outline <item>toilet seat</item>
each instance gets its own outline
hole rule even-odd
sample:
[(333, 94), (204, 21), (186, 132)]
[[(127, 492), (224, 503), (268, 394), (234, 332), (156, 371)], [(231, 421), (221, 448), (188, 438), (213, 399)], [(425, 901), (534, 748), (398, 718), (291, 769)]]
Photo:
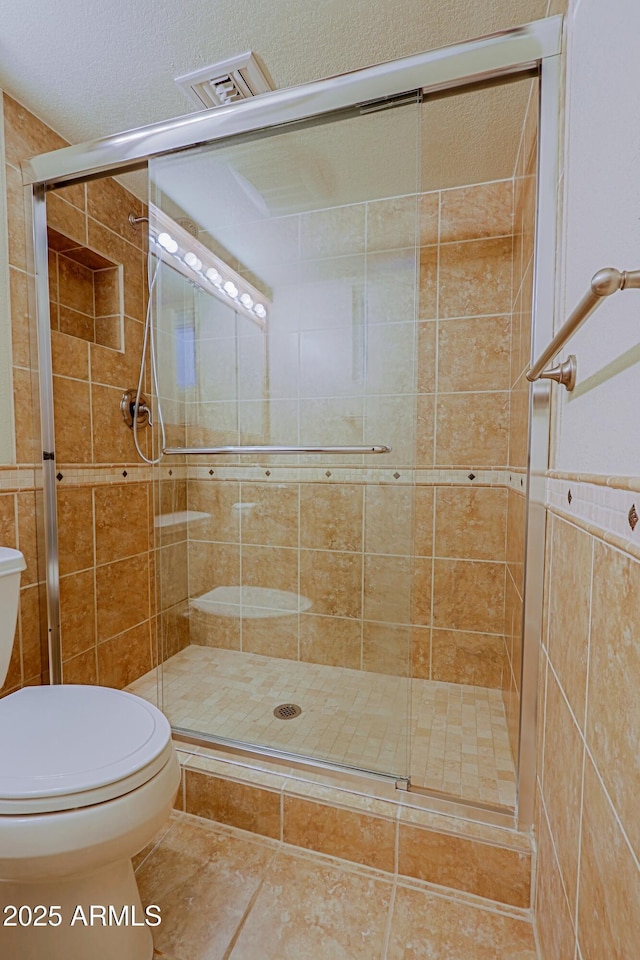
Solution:
[(24, 688), (0, 701), (0, 752), (0, 816), (59, 812), (100, 803), (125, 795), (155, 776), (173, 756), (170, 725), (162, 713), (150, 703), (124, 691), (94, 686), (59, 685)]

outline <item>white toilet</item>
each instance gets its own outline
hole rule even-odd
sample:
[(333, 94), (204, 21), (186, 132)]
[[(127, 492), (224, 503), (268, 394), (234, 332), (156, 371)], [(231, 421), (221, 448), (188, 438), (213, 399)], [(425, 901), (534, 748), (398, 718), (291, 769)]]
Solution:
[[(123, 691), (93, 686), (29, 686), (0, 700), (0, 957), (21, 960), (148, 960), (153, 954), (151, 927), (161, 921), (161, 911), (142, 907), (130, 858), (144, 847), (167, 820), (177, 792), (180, 774), (167, 718), (151, 704)], [(6, 677), (15, 632), (20, 576), (25, 564), (21, 552), (0, 547), (0, 686)]]

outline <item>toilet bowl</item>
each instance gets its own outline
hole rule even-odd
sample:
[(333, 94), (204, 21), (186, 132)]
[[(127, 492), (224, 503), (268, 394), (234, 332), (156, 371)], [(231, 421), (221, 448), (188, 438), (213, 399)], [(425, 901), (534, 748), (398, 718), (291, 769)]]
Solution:
[[(167, 820), (178, 789), (180, 774), (167, 719), (152, 704), (124, 691), (94, 686), (57, 685), (24, 688), (0, 700), (0, 957), (29, 960), (150, 960), (153, 953), (151, 929), (161, 921), (161, 908), (143, 910), (130, 858), (143, 849)], [(16, 575), (17, 552), (0, 548), (0, 647), (10, 625), (12, 643), (16, 617), (6, 602), (10, 592), (7, 577)]]

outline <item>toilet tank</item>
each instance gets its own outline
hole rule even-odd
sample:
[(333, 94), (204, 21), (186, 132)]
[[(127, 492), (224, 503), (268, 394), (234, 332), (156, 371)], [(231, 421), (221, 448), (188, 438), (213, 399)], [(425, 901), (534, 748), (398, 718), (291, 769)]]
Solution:
[(27, 567), (21, 551), (0, 546), (0, 688), (5, 682), (13, 646), (18, 609), (20, 580), (21, 572)]

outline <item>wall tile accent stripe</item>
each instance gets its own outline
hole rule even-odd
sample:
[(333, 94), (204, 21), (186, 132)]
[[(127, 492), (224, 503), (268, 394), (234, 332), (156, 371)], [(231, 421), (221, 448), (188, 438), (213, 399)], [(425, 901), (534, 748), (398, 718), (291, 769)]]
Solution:
[(579, 523), (616, 538), (620, 547), (636, 555), (640, 555), (640, 525), (632, 529), (628, 518), (633, 508), (640, 509), (640, 496), (639, 491), (574, 479), (552, 477), (547, 478), (546, 502), (549, 509)]
[[(92, 464), (61, 464), (57, 465), (64, 478), (58, 483), (65, 486), (96, 483), (149, 482), (156, 480), (229, 480), (241, 482), (269, 481), (274, 484), (286, 482), (359, 483), (389, 483), (397, 486), (411, 484), (425, 485), (508, 486), (517, 492), (526, 493), (526, 474), (523, 470), (505, 469), (483, 470), (474, 468), (472, 482), (469, 477), (470, 469), (449, 470), (440, 468), (426, 469), (404, 468), (401, 472), (386, 468), (343, 467), (331, 465), (330, 472), (325, 465), (304, 465), (270, 466), (268, 477), (265, 465), (225, 466), (169, 464), (154, 468), (142, 463)], [(8, 467), (0, 466), (0, 490), (10, 490), (42, 488), (42, 470), (33, 466), (13, 465)]]
[[(65, 486), (92, 485), (104, 483), (125, 483), (130, 484), (142, 482), (151, 482), (153, 478), (152, 468), (144, 464), (109, 464), (105, 465), (89, 464), (85, 465), (79, 464), (66, 465), (61, 463), (58, 469), (63, 478), (58, 480), (58, 486)], [(174, 479), (182, 479), (176, 474), (178, 469), (174, 468)]]
[[(268, 476), (265, 466), (241, 466), (215, 467), (212, 475), (208, 464), (204, 466), (187, 466), (187, 478), (191, 480), (230, 480), (244, 482), (268, 481), (274, 484), (286, 482), (295, 483), (303, 482), (376, 484), (387, 483), (394, 485), (446, 485), (483, 486), (507, 486), (508, 474), (506, 470), (474, 470), (474, 481), (469, 481), (469, 469), (415, 469), (407, 468), (397, 472), (393, 468), (333, 467), (327, 476), (326, 464), (310, 465), (270, 466)], [(159, 472), (162, 479), (168, 479), (168, 469), (162, 467)]]
[(599, 474), (579, 473), (574, 474), (561, 471), (549, 470), (547, 476), (552, 479), (576, 481), (618, 489), (635, 491), (640, 492), (640, 477), (636, 476), (620, 476)]
[(526, 495), (527, 491), (527, 472), (523, 469), (518, 469), (510, 468), (505, 481), (503, 481), (503, 485), (507, 486), (515, 492)]
[(7, 491), (28, 490), (36, 489), (42, 487), (42, 471), (32, 466), (12, 465), (8, 467), (0, 466), (0, 491), (9, 492)]

